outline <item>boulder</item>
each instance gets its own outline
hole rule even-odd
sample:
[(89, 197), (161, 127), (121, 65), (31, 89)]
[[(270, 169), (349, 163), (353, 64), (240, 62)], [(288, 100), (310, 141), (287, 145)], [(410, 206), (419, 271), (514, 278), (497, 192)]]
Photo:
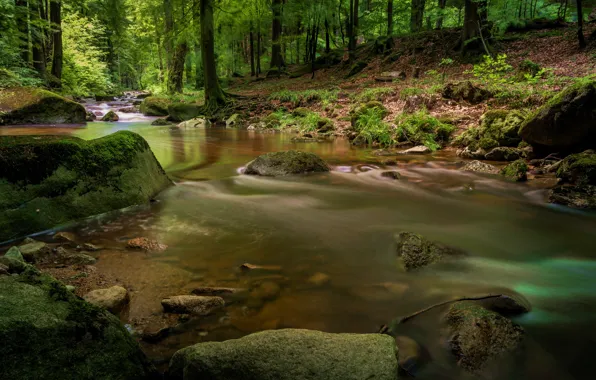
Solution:
[(551, 203), (559, 204), (578, 209), (596, 209), (596, 186), (592, 185), (561, 185), (563, 186), (558, 186), (548, 192), (548, 201)]
[(277, 152), (264, 154), (249, 163), (246, 168), (244, 174), (266, 176), (282, 176), (294, 174), (298, 174), (320, 172), (328, 172), (329, 168), (325, 162), (319, 157), (312, 153), (301, 152), (297, 151), (287, 151), (283, 152)]
[(202, 107), (196, 104), (182, 103), (173, 103), (168, 106), (168, 111), (169, 115), (168, 119), (175, 122), (180, 122), (190, 120), (198, 117), (202, 112)]
[(449, 345), (457, 360), (458, 365), (468, 371), (475, 373), (482, 371), (486, 366), (519, 348), (524, 339), (524, 329), (503, 316), (470, 302), (455, 302), (450, 308), (446, 316), (446, 321), (452, 335), (449, 341)]
[(141, 136), (129, 131), (120, 131), (111, 135), (90, 141), (68, 136), (0, 136), (0, 241), (6, 240), (48, 229), (66, 222), (130, 206), (147, 202), (159, 192), (172, 184), (146, 142)]
[(390, 179), (397, 180), (401, 179), (401, 174), (397, 171), (385, 171), (381, 173), (381, 177)]
[(150, 96), (144, 99), (140, 106), (140, 112), (147, 116), (168, 116), (168, 108), (171, 103), (170, 99)]
[(187, 121), (185, 121), (177, 125), (178, 128), (207, 128), (211, 127), (212, 123), (207, 119), (202, 117), (198, 117)]
[(2, 369), (2, 377), (15, 380), (36, 379), (58, 380), (65, 379), (125, 379), (140, 380), (160, 378), (154, 367), (141, 351), (137, 343), (116, 317), (101, 309), (82, 300), (66, 289), (63, 284), (44, 274), (40, 274), (32, 267), (25, 264), (26, 268), (17, 275), (0, 277), (0, 362)]
[(592, 209), (596, 208), (596, 153), (593, 151), (587, 151), (582, 153), (570, 155), (560, 162), (556, 171), (556, 175), (561, 184), (549, 192), (549, 202), (560, 204), (580, 209)]
[(442, 93), (443, 98), (459, 101), (466, 101), (472, 104), (477, 104), (483, 102), (491, 97), (491, 93), (484, 89), (476, 86), (469, 81), (465, 81), (457, 83), (449, 83), (444, 86)]
[(171, 380), (188, 380), (195, 379), (228, 380), (263, 379), (288, 380), (304, 379), (313, 380), (360, 380), (364, 379), (387, 380), (396, 380), (398, 371), (397, 357), (398, 352), (394, 339), (388, 335), (372, 334), (334, 334), (315, 331), (292, 329), (262, 331), (236, 340), (202, 343), (182, 349), (175, 354), (170, 362), (169, 375)]
[(480, 148), (474, 149), (473, 150), (471, 146), (469, 146), (462, 150), (459, 150), (455, 153), (459, 156), (463, 158), (477, 160), (484, 159), (486, 155), (486, 151), (484, 149)]
[(92, 112), (86, 112), (86, 119), (84, 119), (88, 122), (91, 122), (96, 120), (97, 119), (97, 115), (96, 115)]
[(419, 155), (424, 154), (428, 154), (432, 153), (432, 150), (426, 146), (422, 145), (418, 146), (416, 146), (400, 152), (402, 154), (417, 154)]
[(27, 262), (33, 263), (44, 258), (46, 256), (51, 253), (51, 248), (46, 244), (42, 242), (34, 241), (18, 246), (19, 250), (22, 255)]
[(527, 180), (527, 176), (528, 166), (524, 160), (520, 159), (520, 160), (515, 161), (508, 165), (503, 168), (500, 173), (502, 175), (508, 179), (513, 180), (517, 182), (522, 182)]
[(520, 148), (500, 147), (496, 147), (489, 152), (485, 155), (485, 159), (493, 161), (515, 161), (519, 159), (523, 156), (523, 152)]
[(476, 160), (466, 163), (460, 170), (480, 173), (491, 174), (499, 174), (500, 170), (495, 166)]
[(584, 149), (596, 147), (596, 107), (596, 81), (583, 81), (566, 89), (554, 97), (546, 104), (533, 113), (523, 124), (520, 131), (521, 137), (539, 153), (566, 152), (578, 152)]
[(217, 310), (223, 308), (225, 305), (225, 301), (220, 297), (212, 296), (181, 295), (183, 296), (175, 296), (166, 298), (161, 301), (162, 306), (165, 312), (180, 314), (191, 314), (204, 316), (212, 313)]
[(0, 125), (39, 124), (72, 124), (85, 123), (87, 118), (87, 114), (84, 107), (80, 104), (67, 99), (54, 93), (42, 89), (19, 87), (17, 88), (11, 88), (0, 91)]
[(429, 360), (429, 353), (421, 347), (414, 339), (406, 336), (398, 336), (395, 338), (396, 344), (399, 350), (399, 358), (398, 363), (401, 370), (406, 372), (410, 376), (415, 377), (422, 368)]
[(159, 118), (155, 120), (151, 123), (151, 125), (156, 126), (166, 126), (171, 124), (171, 122), (170, 122), (164, 118)]
[(13, 246), (5, 253), (4, 257), (14, 259), (22, 262), (26, 262), (25, 261), (23, 256), (18, 248)]
[(455, 248), (449, 247), (439, 243), (431, 241), (423, 236), (409, 232), (401, 232), (396, 236), (397, 244), (397, 255), (406, 271), (415, 270), (446, 259), (465, 255), (465, 252)]
[(98, 307), (106, 309), (114, 314), (118, 314), (125, 306), (129, 301), (129, 295), (127, 290), (120, 286), (114, 286), (110, 288), (94, 290), (86, 294), (83, 298), (86, 301)]
[(128, 249), (138, 250), (142, 250), (148, 252), (163, 252), (168, 248), (167, 245), (161, 243), (156, 240), (149, 239), (147, 238), (141, 237), (139, 238), (135, 238), (128, 241), (126, 245)]
[(76, 241), (76, 237), (73, 233), (62, 231), (57, 233), (51, 238), (56, 242), (70, 246), (74, 246), (75, 247), (77, 246)]
[(113, 111), (111, 110), (105, 114), (102, 118), (101, 121), (108, 122), (115, 122), (119, 121), (119, 116)]

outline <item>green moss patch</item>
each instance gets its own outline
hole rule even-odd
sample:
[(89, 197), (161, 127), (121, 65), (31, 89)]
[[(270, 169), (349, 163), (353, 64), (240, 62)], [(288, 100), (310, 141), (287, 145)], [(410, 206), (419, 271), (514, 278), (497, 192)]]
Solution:
[(152, 96), (144, 99), (140, 106), (140, 111), (146, 116), (169, 116), (168, 108), (172, 103), (171, 99), (165, 98)]
[(42, 89), (21, 87), (7, 89), (0, 91), (0, 125), (39, 124), (85, 123), (86, 118), (86, 112), (83, 106), (54, 93)]

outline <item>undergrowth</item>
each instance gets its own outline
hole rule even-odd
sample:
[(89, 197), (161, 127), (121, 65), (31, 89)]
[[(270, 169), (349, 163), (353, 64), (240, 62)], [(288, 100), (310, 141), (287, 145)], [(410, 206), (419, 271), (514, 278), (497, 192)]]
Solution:
[(283, 103), (290, 103), (295, 106), (310, 104), (318, 102), (324, 105), (326, 105), (337, 100), (339, 90), (335, 89), (321, 90), (316, 90), (312, 89), (310, 90), (298, 91), (284, 90), (272, 93), (267, 99), (279, 101)]
[(378, 101), (382, 101), (389, 96), (395, 94), (395, 89), (390, 87), (377, 87), (371, 88), (366, 89), (359, 93), (354, 94), (352, 97), (355, 101), (360, 102)]
[(443, 145), (447, 143), (451, 135), (455, 129), (452, 125), (444, 123), (432, 116), (426, 110), (422, 110), (412, 114), (402, 114), (396, 118), (396, 138), (397, 142), (408, 143), (415, 145), (423, 145), (434, 151), (440, 149)]
[(384, 114), (384, 110), (379, 108), (369, 108), (362, 113), (358, 118), (355, 125), (355, 129), (368, 145), (378, 144), (386, 147), (395, 145), (396, 141), (394, 135), (394, 129), (387, 123), (383, 121)]

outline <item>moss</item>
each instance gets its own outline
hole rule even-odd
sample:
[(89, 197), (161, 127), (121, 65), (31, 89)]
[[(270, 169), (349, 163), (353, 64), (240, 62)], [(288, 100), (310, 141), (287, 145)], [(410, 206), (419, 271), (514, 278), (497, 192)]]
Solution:
[(556, 173), (557, 177), (561, 179), (563, 182), (572, 183), (578, 185), (596, 185), (596, 154), (592, 151), (586, 151), (588, 152), (570, 155), (563, 160)]
[(73, 123), (84, 123), (86, 119), (86, 112), (83, 106), (54, 93), (39, 88), (16, 87), (18, 88), (11, 88), (0, 91), (0, 125), (21, 124), (50, 124)]
[(397, 237), (397, 255), (401, 261), (404, 267), (408, 271), (418, 269), (441, 261), (449, 257), (461, 256), (465, 254), (463, 251), (431, 241), (421, 235), (409, 232), (401, 232)]
[(504, 167), (501, 171), (501, 175), (511, 180), (519, 182), (527, 180), (527, 176), (528, 166), (524, 160), (520, 159), (520, 160), (515, 161), (508, 165)]
[(296, 117), (304, 117), (308, 116), (308, 115), (313, 112), (309, 109), (304, 107), (298, 107), (292, 111), (292, 115)]
[(472, 104), (477, 104), (482, 102), (486, 100), (491, 97), (491, 93), (484, 89), (476, 86), (469, 81), (463, 81), (465, 82), (453, 83), (448, 83), (443, 89), (442, 94), (444, 98), (459, 101), (466, 101)]
[(293, 174), (298, 174), (320, 172), (328, 172), (329, 168), (323, 160), (314, 154), (310, 153), (295, 151), (280, 152), (268, 153), (259, 157), (246, 166), (245, 174), (268, 176), (281, 176)]
[(381, 114), (381, 118), (385, 118), (389, 113), (386, 107), (379, 101), (368, 101), (370, 102), (363, 103), (353, 108), (350, 112), (352, 126), (355, 126), (357, 121), (361, 115), (365, 114), (368, 110), (373, 109), (378, 109)]
[(365, 69), (368, 65), (368, 63), (363, 61), (358, 61), (352, 66), (350, 70), (346, 76), (346, 78), (349, 78), (359, 73)]
[(140, 106), (140, 111), (146, 116), (168, 116), (168, 106), (172, 103), (170, 99), (159, 97), (151, 96), (144, 99)]
[(478, 146), (483, 149), (487, 151), (492, 149), (498, 146), (499, 144), (497, 141), (489, 137), (484, 137), (478, 141)]
[(429, 114), (425, 111), (419, 111), (412, 114), (403, 114), (396, 119), (397, 142), (402, 142), (409, 143), (413, 145), (424, 145), (434, 151), (440, 148), (447, 143), (451, 135), (455, 129), (452, 125), (442, 123), (437, 119)]
[(198, 117), (202, 115), (202, 107), (196, 104), (180, 103), (175, 103), (168, 105), (167, 110), (170, 120), (178, 122), (190, 120), (194, 118)]
[(99, 139), (87, 141), (71, 137), (47, 136), (42, 137), (30, 136), (0, 136), (0, 241), (43, 230), (71, 220), (107, 212), (147, 201), (171, 183), (142, 136), (130, 132), (122, 131)]

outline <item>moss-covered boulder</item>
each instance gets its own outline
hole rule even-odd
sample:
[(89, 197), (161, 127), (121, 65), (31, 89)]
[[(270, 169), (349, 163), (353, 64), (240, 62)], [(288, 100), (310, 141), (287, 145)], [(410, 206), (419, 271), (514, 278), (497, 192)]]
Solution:
[(168, 98), (155, 97), (151, 96), (144, 99), (140, 106), (140, 112), (146, 116), (168, 116), (168, 108), (172, 102)]
[(561, 184), (549, 192), (549, 202), (564, 205), (580, 209), (592, 209), (596, 208), (596, 153), (590, 150), (585, 152), (568, 156), (561, 162), (557, 170), (556, 175)]
[(42, 89), (32, 88), (19, 87), (15, 88), (11, 88), (0, 91), (0, 125), (41, 124), (58, 124), (85, 123), (87, 115), (83, 106), (54, 93)]
[(215, 380), (235, 380), (258, 379), (293, 380), (299, 379), (320, 380), (360, 380), (364, 379), (387, 380), (397, 380), (398, 366), (397, 358), (398, 352), (394, 338), (388, 335), (374, 334), (333, 334), (315, 331), (292, 329), (266, 331), (249, 335), (241, 339), (224, 341), (220, 343), (212, 342), (198, 344), (178, 351), (170, 361), (169, 379), (176, 380), (206, 379)]
[(519, 134), (519, 130), (527, 114), (521, 111), (492, 110), (487, 112), (481, 117), (480, 126), (470, 128), (455, 139), (454, 144), (463, 147), (469, 147), (473, 151), (479, 148), (489, 151), (497, 147), (517, 147), (522, 140)]
[(401, 232), (396, 237), (397, 246), (396, 253), (403, 267), (408, 271), (417, 269), (451, 258), (465, 255), (465, 253), (461, 250), (431, 241), (423, 236), (409, 232)]
[(169, 115), (168, 119), (172, 121), (179, 122), (190, 120), (199, 116), (202, 115), (202, 109), (199, 105), (195, 104), (183, 103), (174, 103), (169, 105), (167, 109)]
[(496, 147), (488, 152), (485, 156), (485, 159), (493, 161), (515, 161), (521, 158), (524, 154), (523, 150), (518, 148), (504, 147)]
[(138, 345), (116, 317), (101, 309), (85, 302), (67, 290), (63, 284), (46, 275), (41, 274), (31, 266), (22, 263), (20, 268), (9, 268), (14, 276), (0, 276), (0, 350), (0, 365), (2, 378), (17, 380), (42, 379), (50, 380), (79, 379), (145, 380), (159, 378), (153, 366), (141, 351)]
[(371, 109), (377, 109), (381, 114), (382, 118), (385, 118), (389, 113), (389, 112), (382, 102), (378, 101), (368, 101), (370, 102), (363, 103), (353, 108), (349, 113), (352, 127), (355, 127), (358, 120), (361, 116)]
[(499, 174), (500, 170), (496, 166), (492, 165), (476, 160), (467, 163), (459, 170), (479, 173), (490, 174)]
[(446, 322), (452, 334), (449, 343), (452, 352), (456, 358), (459, 366), (472, 373), (480, 372), (492, 363), (502, 358), (507, 354), (515, 352), (522, 344), (524, 336), (524, 330), (510, 320), (494, 312), (488, 310), (472, 302), (457, 302), (451, 306), (446, 316)]
[(75, 137), (55, 136), (0, 136), (0, 242), (47, 229), (72, 220), (99, 214), (148, 201), (171, 183), (146, 142), (140, 135), (126, 131), (122, 131), (96, 140), (86, 141)]
[(545, 153), (558, 152), (577, 152), (587, 148), (596, 147), (596, 80), (573, 85), (552, 98), (547, 104), (537, 110), (523, 123), (520, 134), (523, 139), (534, 147), (537, 152)]
[(528, 166), (523, 159), (519, 159), (504, 167), (501, 171), (501, 175), (510, 180), (518, 182), (526, 181), (527, 179)]
[(264, 154), (249, 163), (246, 168), (244, 174), (266, 176), (282, 176), (294, 174), (299, 174), (319, 172), (328, 172), (329, 168), (323, 160), (315, 154), (297, 151), (287, 151), (283, 152), (277, 152)]
[(477, 104), (485, 101), (490, 98), (491, 94), (490, 92), (484, 89), (473, 84), (469, 81), (462, 81), (464, 82), (453, 83), (449, 83), (444, 86), (442, 93), (443, 98), (459, 101), (466, 101), (472, 104)]
[(102, 118), (101, 121), (108, 122), (115, 122), (119, 121), (119, 116), (113, 111), (111, 110), (105, 114)]

